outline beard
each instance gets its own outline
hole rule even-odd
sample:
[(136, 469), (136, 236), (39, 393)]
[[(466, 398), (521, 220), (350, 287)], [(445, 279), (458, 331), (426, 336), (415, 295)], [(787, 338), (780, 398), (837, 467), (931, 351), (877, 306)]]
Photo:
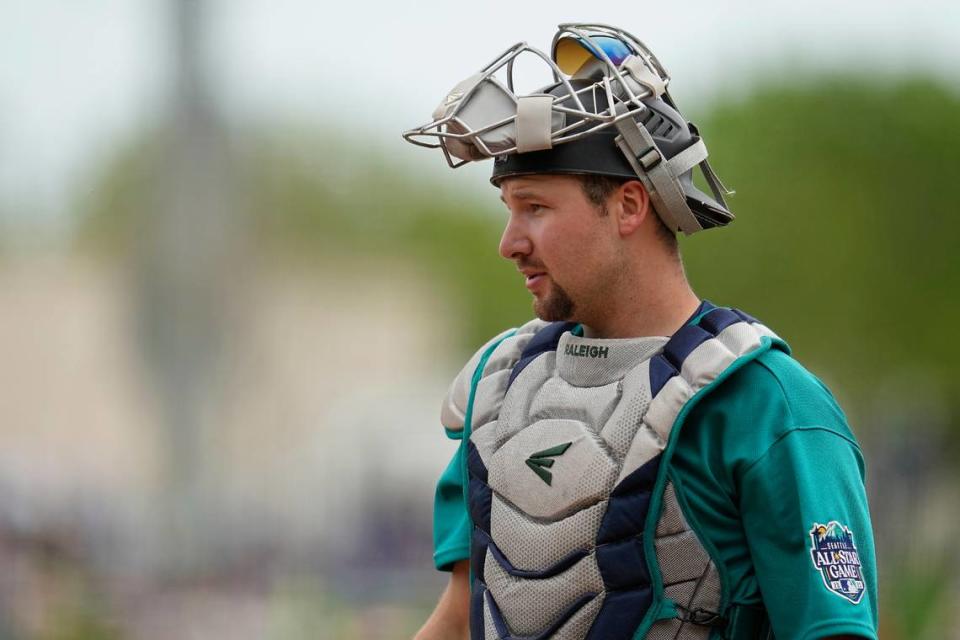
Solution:
[[(571, 320), (576, 309), (576, 305), (568, 293), (551, 277), (549, 290), (542, 298), (534, 297), (533, 304), (533, 310), (536, 316), (542, 320), (550, 322)], [(517, 261), (518, 270), (530, 269), (545, 270), (544, 264), (538, 260), (532, 260), (525, 257)]]
[(552, 281), (549, 291), (543, 298), (535, 298), (533, 304), (533, 309), (538, 318), (545, 321), (564, 321), (572, 319), (576, 306), (574, 302), (569, 295), (556, 281)]

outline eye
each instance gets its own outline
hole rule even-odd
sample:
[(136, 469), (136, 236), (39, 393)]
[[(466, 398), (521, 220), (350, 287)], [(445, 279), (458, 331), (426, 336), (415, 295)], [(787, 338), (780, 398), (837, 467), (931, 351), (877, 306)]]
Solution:
[(540, 213), (548, 207), (538, 203), (530, 203), (527, 205), (527, 209), (531, 214), (536, 214)]

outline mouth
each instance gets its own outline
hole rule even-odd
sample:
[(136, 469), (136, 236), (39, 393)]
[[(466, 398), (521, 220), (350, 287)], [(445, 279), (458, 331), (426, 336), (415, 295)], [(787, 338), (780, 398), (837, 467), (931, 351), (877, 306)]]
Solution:
[(529, 273), (525, 274), (525, 284), (526, 288), (532, 291), (541, 285), (545, 281), (547, 277), (546, 273), (541, 272), (537, 273)]

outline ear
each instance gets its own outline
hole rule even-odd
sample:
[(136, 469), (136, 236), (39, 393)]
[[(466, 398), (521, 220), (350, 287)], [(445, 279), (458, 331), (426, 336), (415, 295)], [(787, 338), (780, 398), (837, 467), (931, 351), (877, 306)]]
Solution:
[(618, 193), (620, 206), (616, 207), (618, 215), (618, 223), (620, 234), (625, 237), (633, 234), (644, 222), (649, 216), (651, 207), (648, 193), (642, 183), (637, 180), (632, 180), (621, 185)]

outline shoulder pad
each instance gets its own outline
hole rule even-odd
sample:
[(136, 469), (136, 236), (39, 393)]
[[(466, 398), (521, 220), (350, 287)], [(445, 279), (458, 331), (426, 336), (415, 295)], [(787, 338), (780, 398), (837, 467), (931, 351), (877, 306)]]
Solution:
[(499, 373), (505, 378), (519, 359), (524, 348), (536, 332), (548, 324), (540, 320), (533, 320), (517, 328), (502, 332), (488, 342), (474, 354), (453, 381), (443, 402), (441, 410), (441, 423), (448, 430), (453, 432), (462, 431), (465, 424), (465, 416), (470, 395), (473, 378), (483, 356), (491, 347), (496, 346), (486, 361), (481, 377), (481, 381)]

